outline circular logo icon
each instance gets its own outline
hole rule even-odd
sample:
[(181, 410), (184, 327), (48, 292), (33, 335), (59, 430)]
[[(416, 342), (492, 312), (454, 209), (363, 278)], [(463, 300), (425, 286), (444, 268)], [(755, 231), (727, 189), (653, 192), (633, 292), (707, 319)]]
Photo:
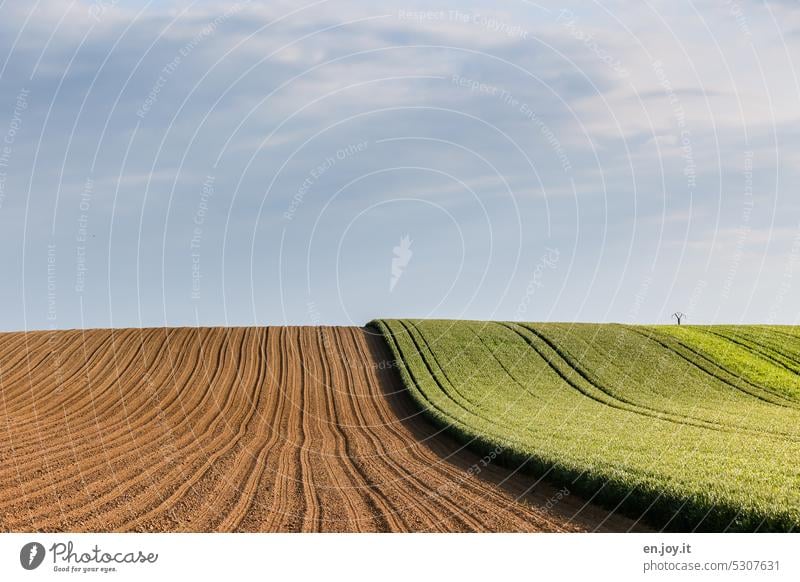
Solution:
[(20, 562), (23, 568), (27, 570), (33, 570), (40, 566), (44, 559), (45, 555), (45, 549), (43, 545), (37, 542), (30, 542), (23, 546), (20, 552)]

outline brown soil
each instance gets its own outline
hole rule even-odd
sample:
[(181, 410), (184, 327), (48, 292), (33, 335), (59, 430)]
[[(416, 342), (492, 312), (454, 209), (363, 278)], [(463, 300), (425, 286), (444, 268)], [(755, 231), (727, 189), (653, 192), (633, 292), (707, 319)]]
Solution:
[(0, 334), (0, 531), (539, 531), (628, 530), (634, 523), (525, 475), (488, 463), (434, 428), (419, 414), (403, 389), (382, 339), (359, 328), (278, 327), (270, 328), (196, 328), (69, 331)]

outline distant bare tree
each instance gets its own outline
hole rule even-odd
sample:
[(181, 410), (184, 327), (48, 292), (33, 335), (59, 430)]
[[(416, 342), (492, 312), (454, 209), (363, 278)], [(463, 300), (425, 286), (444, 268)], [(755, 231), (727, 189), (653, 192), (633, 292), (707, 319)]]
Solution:
[(676, 312), (672, 314), (672, 318), (677, 320), (677, 324), (681, 326), (682, 320), (686, 318), (685, 314), (681, 312)]

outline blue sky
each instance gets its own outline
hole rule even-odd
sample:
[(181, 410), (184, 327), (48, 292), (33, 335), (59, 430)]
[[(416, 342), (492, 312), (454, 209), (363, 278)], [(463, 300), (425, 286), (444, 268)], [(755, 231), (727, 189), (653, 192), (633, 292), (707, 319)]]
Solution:
[(743, 322), (797, 323), (800, 315), (800, 71), (800, 8), (796, 2), (441, 2), (134, 2), (0, 1), (0, 302), (0, 330), (180, 325), (361, 324), (377, 316), (580, 321), (665, 322), (679, 309), (694, 323)]

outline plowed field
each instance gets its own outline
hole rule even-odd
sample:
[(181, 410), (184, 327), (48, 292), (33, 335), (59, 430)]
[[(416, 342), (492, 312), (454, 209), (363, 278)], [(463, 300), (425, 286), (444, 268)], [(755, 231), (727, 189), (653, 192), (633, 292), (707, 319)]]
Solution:
[(190, 328), (71, 331), (0, 334), (0, 531), (521, 531), (628, 530), (633, 522), (590, 505), (565, 489), (559, 490), (485, 460), (438, 431), (419, 412), (404, 389), (383, 340), (359, 328)]

